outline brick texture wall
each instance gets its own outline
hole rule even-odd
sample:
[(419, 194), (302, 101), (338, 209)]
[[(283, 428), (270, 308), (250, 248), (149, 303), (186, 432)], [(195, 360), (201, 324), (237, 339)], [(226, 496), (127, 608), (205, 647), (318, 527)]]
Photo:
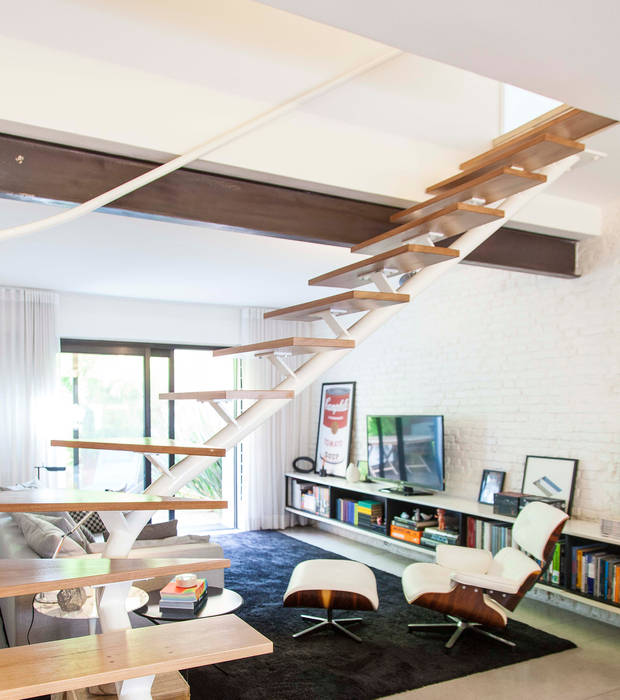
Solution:
[[(483, 468), (495, 468), (507, 471), (506, 488), (520, 489), (526, 454), (579, 459), (573, 516), (592, 520), (603, 514), (620, 516), (620, 202), (606, 209), (603, 236), (579, 244), (580, 279), (559, 279), (462, 265), (435, 284), (328, 373), (322, 381), (357, 381), (353, 460), (365, 458), (365, 418), (367, 414), (439, 413), (445, 415), (446, 479), (447, 491), (476, 499)], [(316, 417), (320, 392), (320, 382), (313, 388)]]

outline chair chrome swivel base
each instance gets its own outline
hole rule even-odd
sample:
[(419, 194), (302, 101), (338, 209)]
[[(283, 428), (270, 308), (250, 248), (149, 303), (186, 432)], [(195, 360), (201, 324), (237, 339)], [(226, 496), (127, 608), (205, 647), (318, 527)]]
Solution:
[(436, 630), (446, 628), (455, 628), (454, 632), (448, 641), (445, 645), (445, 649), (451, 649), (463, 633), (467, 630), (471, 630), (500, 642), (511, 647), (516, 647), (515, 643), (509, 640), (505, 639), (482, 628), (478, 623), (465, 621), (451, 615), (445, 615), (452, 622), (431, 624), (409, 624), (408, 629), (409, 633), (415, 629), (422, 630)]
[(308, 634), (327, 626), (331, 627), (337, 631), (346, 635), (358, 642), (362, 642), (361, 638), (353, 633), (344, 626), (345, 624), (362, 622), (363, 618), (359, 617), (355, 618), (337, 619), (333, 619), (333, 609), (327, 608), (327, 618), (302, 614), (301, 617), (306, 620), (318, 621), (318, 623), (297, 633), (293, 634), (293, 638), (297, 638)]

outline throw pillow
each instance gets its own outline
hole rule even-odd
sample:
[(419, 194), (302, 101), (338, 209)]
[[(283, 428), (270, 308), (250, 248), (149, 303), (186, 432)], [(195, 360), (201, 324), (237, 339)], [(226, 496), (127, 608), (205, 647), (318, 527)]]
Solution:
[[(84, 524), (92, 534), (106, 533), (107, 531), (105, 526), (98, 513), (93, 511), (90, 516), (85, 520)], [(79, 522), (87, 513), (87, 511), (69, 511), (69, 514), (75, 522)]]
[(80, 546), (85, 549), (89, 541), (85, 535), (81, 527), (74, 530), (76, 524), (67, 512), (56, 515), (38, 514), (35, 516), (44, 520), (45, 520), (61, 530)]
[[(31, 514), (23, 513), (13, 513), (12, 517), (21, 529), (28, 546), (42, 558), (51, 558), (54, 554), (65, 533), (53, 524), (44, 519)], [(86, 553), (84, 549), (70, 538), (66, 537), (63, 542), (58, 556), (81, 555)]]
[(178, 521), (175, 519), (159, 523), (151, 524), (147, 524), (138, 535), (137, 540), (154, 540), (176, 536), (177, 534), (177, 527)]

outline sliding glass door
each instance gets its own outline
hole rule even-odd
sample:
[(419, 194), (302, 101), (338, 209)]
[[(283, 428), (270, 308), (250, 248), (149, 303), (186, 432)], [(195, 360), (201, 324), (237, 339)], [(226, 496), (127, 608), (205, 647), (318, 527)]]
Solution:
[[(59, 434), (76, 438), (169, 437), (192, 442), (204, 442), (223, 426), (223, 422), (209, 406), (192, 401), (174, 402), (159, 400), (159, 394), (164, 392), (235, 388), (236, 362), (228, 358), (213, 358), (210, 349), (148, 344), (62, 340), (58, 361), (61, 383)], [(57, 457), (67, 469), (67, 485), (77, 488), (121, 490), (139, 492), (160, 475), (143, 456), (126, 452), (59, 449)], [(228, 500), (229, 508), (225, 511), (180, 511), (175, 514), (183, 531), (236, 527), (236, 450), (231, 450), (225, 458), (210, 466), (182, 490), (182, 495)], [(158, 511), (157, 520), (165, 519), (169, 514)], [(170, 456), (169, 463), (182, 458)]]

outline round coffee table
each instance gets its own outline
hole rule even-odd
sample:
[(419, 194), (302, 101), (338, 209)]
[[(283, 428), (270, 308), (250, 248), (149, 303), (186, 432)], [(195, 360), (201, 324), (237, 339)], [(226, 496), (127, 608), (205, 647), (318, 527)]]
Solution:
[[(76, 611), (63, 611), (55, 600), (57, 591), (44, 593), (39, 597), (35, 598), (34, 607), (39, 613), (56, 618), (75, 620), (88, 620), (89, 634), (94, 634), (98, 617), (96, 602), (93, 588), (89, 587), (85, 587), (85, 591), (87, 595), (86, 600), (82, 607)], [(127, 612), (133, 611), (137, 608), (143, 607), (148, 601), (148, 595), (144, 590), (131, 586), (126, 602), (126, 608)]]
[(164, 621), (175, 621), (216, 616), (231, 613), (240, 608), (243, 603), (243, 598), (236, 592), (229, 589), (209, 586), (207, 600), (196, 614), (188, 612), (186, 616), (177, 615), (169, 616), (159, 610), (160, 591), (150, 591), (147, 605), (134, 610), (135, 613), (157, 624)]

